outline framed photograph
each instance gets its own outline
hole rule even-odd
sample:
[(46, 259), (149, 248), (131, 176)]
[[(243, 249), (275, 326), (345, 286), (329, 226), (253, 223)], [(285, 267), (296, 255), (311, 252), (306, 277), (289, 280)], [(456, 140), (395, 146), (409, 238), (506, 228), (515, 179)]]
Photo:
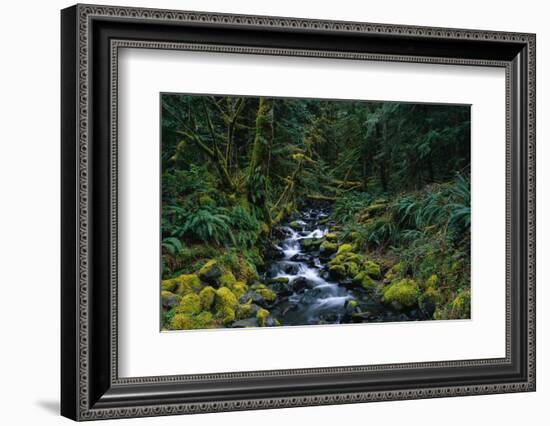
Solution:
[(84, 5), (77, 5), (61, 11), (62, 45), (62, 377), (61, 412), (74, 421), (528, 391), (535, 391), (535, 35), (531, 34)]

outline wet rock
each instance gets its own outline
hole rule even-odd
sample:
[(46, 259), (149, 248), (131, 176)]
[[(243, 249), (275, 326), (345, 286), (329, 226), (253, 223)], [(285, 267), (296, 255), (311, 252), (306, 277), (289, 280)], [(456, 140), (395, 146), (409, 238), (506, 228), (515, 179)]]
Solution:
[(305, 238), (301, 240), (300, 241), (300, 245), (304, 251), (308, 252), (315, 251), (319, 250), (320, 246), (323, 244), (324, 240), (323, 238)]
[(300, 265), (297, 263), (287, 263), (282, 265), (282, 269), (285, 274), (292, 275), (298, 275), (298, 274), (300, 270)]
[(288, 279), (287, 278), (287, 282), (275, 281), (273, 283), (273, 281), (268, 284), (269, 288), (275, 292), (279, 297), (283, 297), (291, 295), (293, 291), (291, 287), (288, 283)]
[(289, 283), (294, 291), (298, 292), (305, 289), (309, 288), (311, 286), (308, 284), (308, 280), (304, 277), (298, 277), (293, 280)]
[(242, 328), (253, 327), (257, 327), (257, 323), (255, 315), (254, 317), (247, 318), (235, 321), (232, 325), (233, 328)]
[(201, 281), (205, 282), (209, 284), (218, 287), (218, 280), (222, 274), (220, 269), (217, 265), (217, 262), (214, 260), (210, 260), (199, 270), (198, 275)]

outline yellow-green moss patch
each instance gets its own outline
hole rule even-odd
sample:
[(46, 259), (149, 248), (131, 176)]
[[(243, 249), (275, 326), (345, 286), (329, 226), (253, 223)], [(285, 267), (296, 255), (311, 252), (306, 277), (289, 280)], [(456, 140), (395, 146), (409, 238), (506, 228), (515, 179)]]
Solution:
[(238, 307), (238, 303), (237, 299), (233, 293), (229, 288), (225, 287), (221, 287), (216, 291), (216, 295), (214, 304), (217, 317), (225, 324), (232, 323), (235, 319), (235, 311)]
[(367, 260), (363, 265), (363, 267), (366, 273), (371, 277), (377, 279), (379, 279), (381, 275), (381, 270), (380, 265), (379, 265), (375, 262), (371, 260)]
[(201, 289), (202, 286), (199, 277), (195, 274), (183, 274), (173, 279), (177, 284), (176, 292), (182, 296), (190, 293), (197, 292)]
[(384, 291), (384, 302), (389, 303), (396, 302), (405, 307), (410, 307), (414, 305), (417, 301), (417, 286), (415, 281), (411, 279), (402, 279), (388, 286)]
[(193, 293), (183, 296), (179, 304), (176, 308), (176, 313), (189, 314), (198, 314), (201, 310), (201, 298), (196, 294)]
[(263, 327), (267, 326), (268, 324), (269, 311), (265, 309), (261, 308), (257, 311), (256, 318), (258, 326)]
[(212, 308), (216, 296), (216, 292), (214, 288), (210, 286), (207, 286), (202, 289), (199, 294), (199, 297), (201, 301), (201, 305), (203, 309), (208, 310)]

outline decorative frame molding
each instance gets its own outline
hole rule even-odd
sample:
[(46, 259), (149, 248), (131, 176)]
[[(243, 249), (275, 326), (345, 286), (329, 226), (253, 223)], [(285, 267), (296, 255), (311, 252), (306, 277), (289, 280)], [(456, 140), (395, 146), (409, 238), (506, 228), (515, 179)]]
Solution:
[[(77, 5), (62, 11), (62, 162), (63, 166), (62, 207), (62, 415), (81, 420), (347, 403), (527, 391), (535, 391), (535, 38), (533, 34), (315, 20), (83, 5)], [(506, 68), (506, 158), (507, 229), (506, 266), (506, 358), (498, 359), (270, 371), (120, 379), (117, 372), (117, 125), (117, 91), (118, 49), (123, 47), (211, 51), (245, 54), (290, 55), (348, 59), (492, 66)], [(297, 377), (328, 382), (332, 376), (349, 377), (384, 372), (395, 374), (408, 370), (433, 370), (438, 377), (455, 368), (465, 370), (490, 366), (516, 371), (515, 379), (472, 382), (467, 385), (441, 384), (423, 387), (397, 385), (391, 389), (377, 389), (372, 383), (364, 389), (334, 392), (317, 391), (302, 394), (289, 390), (288, 395), (277, 393), (263, 397), (240, 397), (228, 394), (203, 398), (183, 397), (169, 400), (161, 389), (176, 386), (221, 387), (223, 380), (247, 380), (265, 388), (268, 380)], [(161, 34), (159, 41), (143, 40), (123, 28), (124, 23), (140, 23), (146, 32), (165, 28), (223, 28), (230, 32), (271, 32), (296, 36), (310, 32), (334, 38), (334, 44), (340, 47), (339, 38), (369, 37), (374, 41), (372, 51), (309, 49), (295, 47), (228, 45), (204, 42), (173, 40), (173, 33)], [(470, 52), (463, 57), (427, 54), (435, 49), (431, 41), (451, 43), (455, 46), (479, 47), (480, 53)], [(427, 46), (418, 56), (384, 51), (387, 41), (407, 43), (423, 43)], [(95, 254), (99, 245), (107, 249), (109, 262), (100, 271)], [(93, 156), (95, 168), (100, 158), (109, 180), (100, 179), (91, 167)], [(95, 188), (108, 188), (107, 199), (103, 199)], [(141, 394), (149, 392), (149, 398), (135, 396), (138, 386)], [(99, 283), (97, 276), (108, 277), (108, 283)], [(107, 137), (106, 147), (95, 141)], [(97, 303), (110, 307), (98, 312)], [(96, 233), (106, 227), (109, 236)], [(511, 261), (513, 256), (521, 258), (517, 265)]]

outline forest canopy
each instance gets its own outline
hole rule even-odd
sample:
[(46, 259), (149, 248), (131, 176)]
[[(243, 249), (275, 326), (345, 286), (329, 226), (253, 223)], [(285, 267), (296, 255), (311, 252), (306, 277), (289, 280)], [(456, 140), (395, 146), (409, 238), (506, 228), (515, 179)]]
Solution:
[[(312, 283), (300, 290), (293, 283), (302, 275), (285, 273), (285, 265), (295, 263), (303, 270), (314, 261), (320, 280), (338, 286), (331, 296), (316, 298), (329, 304), (329, 297), (341, 297), (342, 306), (327, 313), (299, 317), (311, 324), (374, 321), (365, 314), (365, 306), (375, 301), (389, 312), (383, 320), (469, 318), (470, 294), (470, 106), (459, 105), (226, 96), (161, 95), (162, 148), (162, 193), (163, 329), (177, 329), (286, 324), (284, 309), (300, 310), (300, 303), (289, 303), (302, 294), (311, 296)], [(304, 260), (287, 259), (290, 232)], [(276, 263), (281, 270), (273, 271), (274, 259), (284, 256)]]

